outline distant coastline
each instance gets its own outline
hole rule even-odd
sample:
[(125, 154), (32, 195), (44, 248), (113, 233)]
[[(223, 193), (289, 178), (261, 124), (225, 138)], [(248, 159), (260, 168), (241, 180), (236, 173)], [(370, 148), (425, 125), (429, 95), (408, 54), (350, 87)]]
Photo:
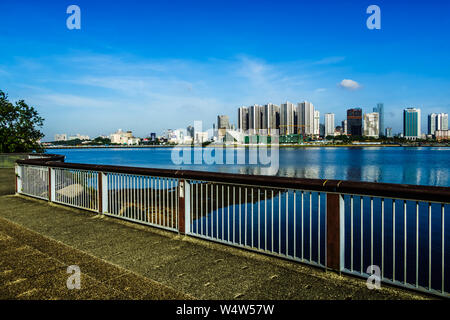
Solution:
[[(287, 144), (281, 144), (277, 146), (280, 148), (325, 148), (348, 147), (357, 148), (380, 147), (406, 147), (410, 148), (429, 147), (450, 147), (450, 144), (417, 145), (401, 144), (351, 144), (329, 145), (303, 144), (305, 145)], [(46, 150), (61, 149), (118, 149), (116, 148), (125, 149), (135, 149), (158, 148), (192, 147), (191, 145), (134, 145), (136, 146), (119, 145), (113, 146), (110, 145), (106, 146), (55, 146), (43, 148)], [(236, 147), (241, 148), (246, 148), (266, 146), (270, 147), (270, 145), (260, 144), (247, 144), (243, 145), (218, 145), (196, 146), (193, 147), (199, 148), (209, 148), (213, 147), (232, 148)]]

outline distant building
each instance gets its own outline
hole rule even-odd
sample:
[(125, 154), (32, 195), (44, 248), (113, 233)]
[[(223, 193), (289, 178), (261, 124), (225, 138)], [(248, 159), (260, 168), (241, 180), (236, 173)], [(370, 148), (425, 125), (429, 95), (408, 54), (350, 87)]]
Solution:
[(436, 130), (435, 133), (436, 140), (440, 141), (443, 140), (450, 140), (450, 130)]
[(78, 133), (78, 134), (71, 136), (69, 136), (68, 140), (74, 140), (78, 139), (81, 140), (88, 140), (91, 138), (87, 135), (82, 135)]
[(379, 115), (379, 129), (380, 135), (384, 135), (385, 133), (384, 116), (384, 105), (383, 103), (379, 103), (378, 102), (377, 107), (373, 108), (373, 112), (377, 112)]
[(448, 114), (446, 113), (442, 113), (436, 114), (438, 113), (433, 113), (428, 115), (428, 134), (431, 135), (435, 135), (435, 131), (440, 130), (444, 131), (448, 130)]
[(362, 109), (360, 108), (355, 108), (351, 109), (347, 109), (347, 130), (348, 134), (355, 136), (361, 136), (362, 134)]
[(320, 112), (318, 110), (314, 110), (314, 114), (313, 131), (313, 135), (318, 136), (320, 135)]
[(335, 115), (332, 113), (326, 113), (324, 116), (325, 133), (324, 134), (325, 137), (330, 135), (333, 136), (335, 131)]
[(270, 132), (275, 133), (277, 128), (279, 127), (280, 111), (280, 107), (271, 103), (268, 103), (262, 107), (262, 118), (261, 129), (265, 130), (267, 134), (270, 134)]
[[(305, 101), (297, 104), (297, 126), (298, 130), (297, 133), (309, 136), (313, 135), (317, 132), (318, 135), (318, 128), (319, 122), (317, 122), (317, 130), (315, 130), (315, 119), (317, 114), (315, 112), (314, 105), (309, 102)], [(319, 116), (320, 119), (320, 113)]]
[(190, 126), (188, 126), (187, 129), (187, 136), (189, 136), (194, 139), (195, 135), (194, 137), (194, 127)]
[(262, 125), (263, 106), (258, 105), (254, 105), (249, 108), (249, 130), (250, 134), (258, 134), (260, 129), (262, 129)]
[(325, 137), (325, 125), (321, 123), (319, 125), (319, 136), (324, 137)]
[(217, 118), (217, 129), (230, 129), (230, 125), (229, 118), (227, 115), (219, 115)]
[(379, 113), (375, 112), (372, 113), (364, 114), (364, 136), (378, 138), (379, 136)]
[(150, 133), (150, 142), (156, 142), (156, 133)]
[(55, 134), (54, 137), (54, 141), (67, 141), (67, 134)]
[[(118, 131), (110, 135), (110, 137), (111, 143), (120, 144), (129, 144), (129, 140), (133, 138), (132, 131), (129, 131), (125, 132), (121, 130), (123, 129), (119, 129)], [(134, 142), (136, 141), (132, 141), (130, 142)]]
[(416, 139), (421, 137), (421, 111), (420, 109), (412, 108), (406, 108), (403, 112), (403, 136), (408, 139)]
[(345, 121), (342, 121), (342, 133), (347, 135), (348, 133), (347, 120), (343, 120)]
[(280, 112), (280, 135), (289, 135), (294, 133), (294, 108), (295, 110), (294, 104), (290, 103), (291, 102), (287, 102), (282, 104), (281, 103)]
[(238, 110), (238, 131), (243, 132), (248, 132), (249, 128), (249, 109), (246, 107), (240, 107)]
[(195, 132), (195, 137), (194, 142), (196, 143), (200, 143), (200, 144), (208, 141), (208, 132)]
[(392, 130), (392, 128), (391, 127), (387, 127), (385, 130), (385, 136), (389, 138), (393, 137)]

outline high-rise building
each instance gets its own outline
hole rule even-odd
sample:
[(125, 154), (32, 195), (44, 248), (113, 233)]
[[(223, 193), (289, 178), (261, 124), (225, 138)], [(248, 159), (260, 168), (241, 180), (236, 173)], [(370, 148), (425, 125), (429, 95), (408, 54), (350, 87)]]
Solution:
[(54, 139), (54, 141), (67, 141), (67, 134), (55, 134)]
[(438, 120), (437, 130), (444, 131), (448, 130), (449, 129), (448, 122), (448, 114), (446, 113), (442, 113), (438, 115), (438, 117), (437, 122)]
[(347, 109), (347, 130), (348, 134), (355, 136), (361, 136), (362, 134), (362, 109), (360, 108), (355, 108), (351, 109)]
[(315, 136), (319, 136), (320, 134), (320, 112), (317, 110), (315, 110), (314, 113), (313, 131), (313, 133)]
[(262, 109), (263, 107), (259, 105), (254, 105), (249, 108), (249, 130), (250, 134), (259, 134), (259, 130), (262, 129)]
[(319, 134), (321, 137), (325, 137), (325, 125), (321, 123), (319, 125)]
[(230, 126), (229, 119), (228, 115), (219, 115), (217, 118), (217, 129), (230, 129)]
[(309, 135), (313, 135), (315, 134), (314, 127), (314, 120), (315, 116), (314, 107), (312, 103), (305, 101), (297, 104), (297, 123), (298, 133), (300, 134)]
[(428, 134), (433, 135), (435, 134), (436, 128), (436, 115), (438, 114), (433, 113), (428, 115)]
[(289, 102), (288, 102), (281, 104), (280, 113), (280, 135), (286, 135), (293, 134), (294, 132), (294, 109), (295, 109), (293, 104)]
[(347, 120), (343, 120), (342, 123), (342, 133), (346, 135), (348, 134), (348, 131)]
[(249, 129), (249, 109), (246, 107), (240, 107), (238, 110), (238, 130), (241, 132), (247, 132)]
[(385, 136), (389, 138), (393, 137), (392, 133), (392, 129), (391, 127), (387, 127), (385, 130)]
[(325, 137), (330, 135), (333, 136), (335, 131), (335, 115), (332, 113), (326, 113), (324, 116), (325, 131), (324, 135)]
[(379, 115), (379, 129), (380, 135), (384, 135), (385, 133), (384, 114), (384, 105), (383, 103), (379, 103), (378, 102), (377, 107), (373, 108), (373, 112), (377, 112)]
[(378, 138), (379, 136), (379, 123), (380, 125), (379, 118), (379, 113), (375, 112), (372, 113), (364, 114), (364, 136)]
[(435, 131), (439, 130), (443, 130), (444, 131), (448, 130), (448, 114), (446, 113), (442, 113), (436, 114), (438, 113), (433, 113), (428, 115), (428, 134), (433, 135), (435, 135)]
[(412, 108), (406, 108), (403, 112), (403, 134), (405, 138), (412, 139), (420, 138), (421, 136), (421, 111), (420, 109)]
[(274, 134), (277, 127), (277, 122), (280, 122), (276, 120), (279, 119), (280, 107), (271, 103), (268, 103), (262, 107), (262, 124), (261, 129), (267, 130), (267, 133), (273, 132)]
[(187, 129), (187, 135), (191, 137), (192, 138), (196, 137), (195, 136), (194, 131), (194, 127), (190, 126), (188, 126)]

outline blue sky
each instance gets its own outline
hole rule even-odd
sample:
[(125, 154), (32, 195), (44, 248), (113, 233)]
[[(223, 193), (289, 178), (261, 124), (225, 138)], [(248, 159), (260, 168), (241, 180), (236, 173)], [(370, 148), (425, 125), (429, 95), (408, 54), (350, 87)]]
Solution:
[[(118, 129), (131, 130), (139, 137), (168, 128), (184, 128), (195, 120), (203, 120), (205, 126), (211, 127), (218, 114), (228, 114), (235, 124), (238, 106), (255, 104), (310, 101), (320, 110), (322, 119), (325, 112), (335, 112), (337, 122), (344, 120), (346, 108), (361, 107), (369, 113), (377, 102), (384, 102), (386, 112), (386, 126), (392, 126), (395, 132), (402, 131), (402, 108), (412, 106), (422, 108), (422, 128), (426, 129), (426, 113), (450, 111), (450, 1), (444, 1), (242, 1), (178, 1), (16, 1), (0, 2), (0, 89), (6, 91), (13, 100), (24, 99), (44, 116), (46, 140), (52, 140), (55, 133), (99, 135), (108, 134)], [(81, 9), (81, 30), (69, 30), (66, 26), (66, 7), (76, 3)], [(376, 3), (381, 9), (381, 30), (369, 30), (366, 26), (366, 7)], [(344, 79), (354, 80), (360, 86), (355, 91), (338, 85)]]

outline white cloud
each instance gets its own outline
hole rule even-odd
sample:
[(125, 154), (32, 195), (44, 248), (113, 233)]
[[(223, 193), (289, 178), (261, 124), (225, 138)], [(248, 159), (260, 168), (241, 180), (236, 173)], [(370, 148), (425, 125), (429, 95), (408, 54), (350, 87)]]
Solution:
[(339, 84), (340, 87), (349, 90), (357, 90), (361, 88), (362, 86), (357, 82), (353, 80), (349, 79), (343, 79)]

